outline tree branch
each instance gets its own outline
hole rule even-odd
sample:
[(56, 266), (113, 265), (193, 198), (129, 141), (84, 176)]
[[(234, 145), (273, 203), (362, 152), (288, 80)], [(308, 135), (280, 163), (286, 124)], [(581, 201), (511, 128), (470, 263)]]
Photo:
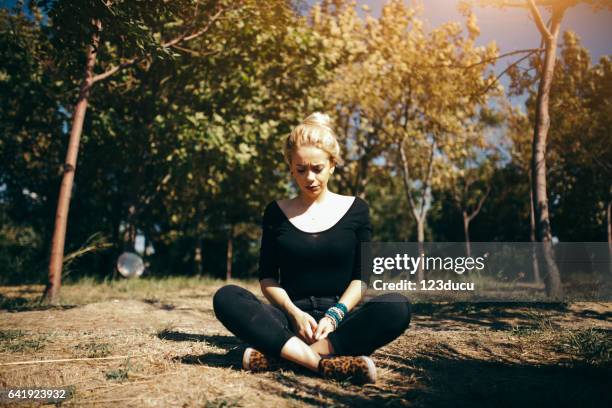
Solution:
[(550, 41), (553, 39), (552, 35), (546, 26), (536, 5), (533, 0), (527, 0), (530, 11), (535, 21), (537, 27), (543, 37)]
[(93, 77), (92, 84), (103, 80), (111, 76), (120, 70), (131, 66), (139, 62), (145, 58), (145, 56), (139, 56), (141, 57), (136, 57), (129, 60), (119, 65), (111, 67), (112, 68), (107, 69), (104, 73), (98, 74)]
[(404, 149), (404, 143), (408, 137), (406, 135), (401, 142), (399, 147), (402, 167), (401, 168), (402, 174), (402, 178), (406, 192), (409, 203), (410, 208), (414, 215), (415, 219), (418, 219), (418, 215), (416, 210), (416, 206), (412, 194), (411, 188), (408, 182), (409, 177), (409, 169), (406, 155)]
[[(198, 31), (189, 35), (185, 33), (173, 39), (161, 44), (162, 48), (174, 47), (179, 43), (188, 41), (198, 37), (207, 32), (210, 27), (220, 16), (226, 9), (220, 8), (215, 15), (214, 14), (204, 28)], [(112, 66), (104, 72), (93, 77), (92, 84), (106, 79), (121, 70), (131, 66), (145, 59), (149, 55), (143, 55), (145, 56), (135, 57), (130, 59), (116, 66)]]
[(512, 8), (524, 8), (526, 7), (525, 3), (521, 2), (504, 2), (499, 4), (499, 6), (503, 8), (507, 7)]
[(468, 222), (471, 222), (479, 213), (491, 190), (491, 186), (487, 184), (487, 188), (486, 192), (481, 198), (478, 203), (477, 207), (468, 217)]
[(184, 34), (174, 39), (162, 44), (162, 47), (169, 47), (184, 41), (189, 41), (200, 36), (206, 32), (207, 32), (210, 27), (219, 17), (225, 9), (221, 7), (216, 14), (212, 16), (207, 25), (199, 31), (196, 32), (189, 35)]
[[(523, 1), (517, 2), (513, 2), (509, 1), (511, 2), (504, 2), (497, 4), (500, 7), (520, 8), (524, 8), (529, 7)], [(559, 0), (537, 0), (537, 5), (544, 6), (553, 6)]]
[(522, 57), (513, 63), (511, 64), (498, 75), (496, 76), (495, 80), (490, 83), (487, 87), (485, 87), (483, 91), (476, 93), (472, 95), (472, 99), (478, 96), (485, 94), (498, 82), (500, 78), (504, 75), (512, 68), (516, 66), (536, 52), (540, 52), (544, 50), (540, 49), (535, 49), (535, 50)]
[(499, 60), (499, 59), (514, 55), (523, 53), (528, 52), (528, 53), (541, 52), (545, 50), (544, 48), (538, 48), (534, 49), (528, 49), (518, 50), (506, 53), (493, 58), (483, 60), (473, 64), (466, 66), (460, 68), (466, 69), (466, 70), (474, 67), (480, 65)]
[(423, 217), (425, 212), (426, 202), (428, 198), (428, 190), (430, 187), (430, 183), (433, 171), (433, 165), (435, 149), (436, 144), (435, 139), (431, 146), (431, 152), (429, 160), (426, 179), (424, 180), (423, 187), (423, 194), (421, 198), (420, 216)]
[(200, 52), (189, 48), (179, 46), (179, 45), (176, 44), (171, 47), (178, 49), (176, 50), (179, 50), (197, 57), (203, 57), (216, 54), (219, 52), (217, 51)]

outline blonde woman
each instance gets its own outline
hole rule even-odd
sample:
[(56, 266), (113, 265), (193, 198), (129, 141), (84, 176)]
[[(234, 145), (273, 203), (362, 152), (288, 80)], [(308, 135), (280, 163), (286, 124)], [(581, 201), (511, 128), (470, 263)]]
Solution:
[(376, 366), (368, 356), (378, 348), (392, 341), (404, 332), (410, 321), (410, 304), (401, 294), (385, 294), (358, 306), (362, 299), (360, 261), (361, 243), (370, 241), (371, 230), (368, 203), (357, 197), (339, 195), (329, 190), (328, 183), (337, 165), (342, 163), (339, 146), (327, 115), (315, 112), (297, 126), (286, 139), (284, 155), (300, 193), (294, 198), (274, 201), (267, 206), (263, 216), (259, 271), (261, 291), (270, 304), (262, 302), (252, 293), (236, 285), (228, 285), (218, 290), (213, 300), (215, 314), (228, 330), (252, 346), (246, 349), (243, 358), (243, 367), (254, 372), (279, 368), (280, 358), (294, 362), (326, 377), (358, 383), (376, 382)]

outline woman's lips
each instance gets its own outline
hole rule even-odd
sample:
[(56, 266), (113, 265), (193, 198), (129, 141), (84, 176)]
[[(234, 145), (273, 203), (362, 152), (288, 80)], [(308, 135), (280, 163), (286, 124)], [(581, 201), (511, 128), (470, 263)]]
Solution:
[(306, 186), (307, 189), (311, 191), (315, 191), (321, 187), (317, 186)]

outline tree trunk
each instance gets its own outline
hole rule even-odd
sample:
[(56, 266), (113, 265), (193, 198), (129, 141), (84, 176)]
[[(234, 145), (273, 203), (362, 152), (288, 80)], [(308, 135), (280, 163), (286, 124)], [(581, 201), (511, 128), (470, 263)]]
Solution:
[(541, 80), (539, 84), (536, 102), (536, 113), (532, 151), (532, 187), (535, 204), (536, 226), (536, 234), (537, 240), (544, 243), (544, 251), (546, 271), (547, 275), (545, 279), (547, 292), (551, 297), (560, 298), (562, 291), (559, 271), (552, 255), (552, 238), (547, 197), (546, 174), (546, 164), (545, 160), (547, 137), (550, 124), (549, 107), (549, 98), (553, 77), (556, 59), (557, 41), (561, 23), (566, 6), (561, 7), (553, 6), (553, 10), (550, 28), (550, 37), (545, 37), (545, 54)]
[(535, 283), (541, 283), (542, 281), (539, 270), (539, 266), (538, 262), (537, 253), (534, 243), (536, 242), (536, 236), (535, 217), (534, 208), (533, 191), (534, 190), (530, 189), (530, 234), (531, 250), (532, 264), (533, 278)]
[(466, 257), (471, 257), (471, 246), (469, 234), (469, 229), (470, 219), (466, 211), (462, 211), (463, 220), (464, 234), (466, 253)]
[(196, 240), (196, 243), (194, 251), (194, 256), (195, 272), (198, 276), (202, 274), (202, 264), (203, 266), (202, 257), (202, 239), (198, 237)]
[(608, 262), (609, 262), (608, 266), (610, 270), (610, 273), (612, 273), (612, 200), (608, 202), (608, 218), (607, 216), (608, 222)]
[(230, 280), (232, 277), (232, 270), (233, 248), (233, 244), (234, 226), (232, 225), (231, 224), (228, 236), (227, 246), (226, 263), (226, 280)]
[(354, 194), (362, 199), (365, 199), (365, 190), (368, 180), (369, 155), (370, 154), (364, 154), (364, 156), (360, 159), (359, 164), (359, 176), (358, 180), (359, 180), (357, 188), (357, 194)]
[(552, 241), (543, 241), (543, 251), (545, 266), (547, 273), (544, 280), (546, 289), (547, 296), (552, 300), (560, 300), (563, 294), (562, 286), (559, 271), (555, 259)]
[[(420, 200), (420, 205), (416, 204), (411, 191), (410, 180), (410, 174), (407, 156), (404, 149), (404, 145), (409, 135), (405, 135), (399, 145), (400, 172), (402, 177), (404, 188), (411, 212), (417, 225), (417, 236), (419, 256), (424, 255), (425, 225), (427, 218), (427, 214), (431, 205), (431, 188), (430, 184), (432, 177), (434, 153), (435, 153), (435, 143), (431, 144), (431, 149), (426, 177), (423, 181), (423, 194)], [(417, 281), (419, 282), (424, 279), (424, 271), (421, 262), (417, 272)]]
[(77, 161), (79, 145), (90, 93), (93, 82), (93, 74), (99, 42), (101, 27), (101, 21), (97, 20), (92, 23), (98, 29), (92, 36), (92, 42), (88, 49), (84, 77), (81, 84), (78, 99), (74, 111), (73, 119), (62, 180), (61, 184), (56, 213), (49, 265), (49, 280), (45, 294), (45, 298), (51, 303), (57, 303), (61, 280), (67, 220)]
[[(416, 219), (417, 223), (417, 230), (418, 252), (418, 256), (424, 255), (424, 244), (425, 236), (424, 238), (425, 217)], [(416, 281), (419, 282), (424, 279), (424, 271), (422, 263), (419, 263), (419, 268), (418, 266)]]

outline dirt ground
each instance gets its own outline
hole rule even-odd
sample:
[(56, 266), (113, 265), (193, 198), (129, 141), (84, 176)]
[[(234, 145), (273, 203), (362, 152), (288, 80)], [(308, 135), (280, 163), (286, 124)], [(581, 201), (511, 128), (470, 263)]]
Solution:
[[(361, 387), (323, 380), (300, 369), (254, 374), (242, 371), (240, 365), (243, 344), (217, 322), (212, 311), (212, 295), (221, 283), (213, 283), (132, 293), (125, 290), (88, 298), (84, 289), (72, 293), (74, 303), (60, 307), (37, 310), (27, 303), (42, 289), (37, 286), (0, 287), (1, 310), (0, 315), (0, 388), (21, 387), (72, 387), (75, 395), (62, 406), (213, 407), (306, 406), (483, 406), (519, 407), (532, 406), (612, 406), (612, 303), (538, 304), (416, 304), (413, 308), (413, 321), (405, 334), (373, 355), (379, 371), (378, 384)], [(63, 362), (39, 362), (51, 359), (71, 359)], [(238, 283), (255, 291), (254, 283)], [(26, 361), (37, 361), (32, 364), (6, 365)]]

